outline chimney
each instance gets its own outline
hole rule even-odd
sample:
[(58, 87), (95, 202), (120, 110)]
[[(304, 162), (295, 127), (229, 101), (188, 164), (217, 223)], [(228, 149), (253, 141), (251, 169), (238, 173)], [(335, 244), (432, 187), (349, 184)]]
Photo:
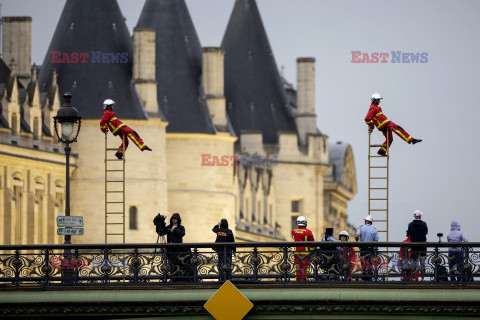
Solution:
[(220, 131), (228, 131), (227, 127), (226, 110), (226, 103), (224, 95), (224, 52), (223, 48), (217, 47), (206, 47), (202, 49), (203, 54), (202, 63), (202, 79), (206, 96), (206, 101), (215, 126)]
[(297, 58), (297, 104), (296, 123), (300, 138), (300, 144), (305, 145), (308, 141), (308, 134), (313, 134), (317, 133), (315, 107), (315, 58)]
[(134, 44), (134, 56), (133, 69), (135, 86), (143, 102), (145, 111), (152, 116), (158, 116), (158, 111), (156, 73), (155, 57), (156, 51), (156, 34), (155, 29), (142, 27), (135, 27), (134, 30), (133, 40)]
[(13, 58), (16, 64), (16, 73), (18, 76), (18, 80), (26, 87), (30, 79), (31, 61), (31, 27), (32, 17), (2, 17), (2, 60), (10, 62)]

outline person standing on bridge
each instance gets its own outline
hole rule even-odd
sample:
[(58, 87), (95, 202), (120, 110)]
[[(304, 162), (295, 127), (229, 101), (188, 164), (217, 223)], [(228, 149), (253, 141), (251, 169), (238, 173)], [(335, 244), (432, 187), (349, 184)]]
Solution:
[[(378, 232), (376, 228), (372, 226), (373, 220), (369, 214), (364, 220), (365, 224), (361, 226), (357, 229), (355, 236), (356, 241), (369, 242), (377, 242), (379, 239)], [(373, 274), (373, 269), (375, 266), (370, 262), (373, 256), (375, 251), (373, 247), (360, 247), (360, 257), (362, 266), (363, 274), (363, 280), (367, 281), (372, 280)]]
[(382, 156), (386, 156), (387, 150), (387, 144), (389, 148), (393, 141), (393, 137), (392, 132), (394, 132), (401, 138), (405, 141), (410, 144), (414, 144), (418, 143), (422, 141), (421, 139), (416, 139), (412, 137), (400, 126), (399, 126), (390, 120), (383, 114), (382, 110), (379, 105), (381, 100), (384, 98), (378, 93), (373, 93), (371, 97), (371, 104), (369, 110), (365, 119), (365, 121), (369, 127), (369, 132), (371, 133), (376, 125), (377, 129), (383, 133), (386, 139), (382, 146), (377, 153)]
[[(448, 250), (449, 264), (449, 268), (451, 277), (450, 278), (453, 282), (457, 281), (461, 281), (463, 277), (463, 279), (469, 280), (464, 274), (463, 270), (463, 266), (465, 258), (463, 248), (459, 247), (450, 247)], [(455, 220), (451, 220), (451, 231), (447, 237), (448, 242), (468, 242), (468, 240), (461, 230), (461, 225)]]
[[(232, 271), (231, 272), (232, 264), (232, 253), (236, 252), (236, 248), (231, 246), (226, 246), (222, 247), (214, 247), (218, 257), (218, 262), (217, 264), (219, 273), (219, 277), (220, 281), (230, 279)], [(222, 219), (219, 223), (213, 227), (212, 231), (217, 235), (215, 243), (221, 242), (222, 243), (229, 242), (234, 243), (235, 239), (232, 230), (228, 228), (228, 223), (227, 219)]]
[[(295, 280), (298, 281), (306, 281), (309, 272), (310, 256), (311, 251), (315, 248), (311, 247), (296, 247), (294, 253), (295, 275), (296, 275)], [(313, 234), (310, 230), (306, 228), (307, 224), (307, 219), (303, 216), (299, 216), (297, 219), (297, 228), (293, 229), (291, 232), (294, 241), (298, 242), (315, 241)]]
[[(422, 217), (423, 213), (419, 210), (415, 210), (413, 214), (414, 220), (409, 223), (408, 227), (407, 234), (410, 238), (411, 242), (427, 242), (428, 227), (426, 222), (422, 221)], [(425, 261), (427, 254), (427, 247), (422, 245), (423, 246), (417, 246), (412, 249), (412, 257), (417, 263), (417, 270), (419, 269), (422, 276), (422, 280), (424, 279), (425, 269)]]
[(115, 155), (118, 159), (122, 159), (124, 157), (123, 150), (123, 139), (125, 139), (125, 152), (128, 147), (128, 138), (130, 138), (141, 151), (152, 151), (143, 141), (140, 137), (137, 132), (132, 129), (121, 122), (116, 116), (115, 112), (113, 111), (115, 102), (109, 98), (104, 101), (104, 114), (102, 117), (100, 124), (100, 128), (103, 133), (107, 133), (107, 130), (110, 130), (114, 136), (118, 136), (122, 139), (122, 143), (118, 149)]

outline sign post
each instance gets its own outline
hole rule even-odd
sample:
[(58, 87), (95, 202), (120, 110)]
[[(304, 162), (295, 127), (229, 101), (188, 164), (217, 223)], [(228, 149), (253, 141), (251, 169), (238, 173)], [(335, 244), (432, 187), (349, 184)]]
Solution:
[(60, 235), (70, 236), (73, 235), (84, 235), (84, 229), (82, 228), (84, 225), (84, 220), (82, 216), (62, 216), (58, 215), (56, 219), (57, 223), (57, 227), (59, 227), (57, 230), (57, 234)]

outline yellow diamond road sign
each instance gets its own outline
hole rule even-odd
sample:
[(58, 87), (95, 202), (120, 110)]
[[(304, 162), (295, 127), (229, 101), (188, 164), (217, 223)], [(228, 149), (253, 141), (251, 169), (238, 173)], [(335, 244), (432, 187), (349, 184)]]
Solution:
[(253, 304), (229, 281), (226, 281), (209, 300), (205, 303), (204, 308), (217, 320), (240, 320), (253, 308)]

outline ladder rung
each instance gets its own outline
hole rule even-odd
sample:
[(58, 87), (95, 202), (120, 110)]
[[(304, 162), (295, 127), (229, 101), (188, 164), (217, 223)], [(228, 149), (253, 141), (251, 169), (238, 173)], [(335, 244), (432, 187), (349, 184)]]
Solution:
[(370, 211), (387, 211), (387, 209), (370, 209)]
[(105, 150), (110, 151), (115, 151), (119, 149), (117, 148), (108, 148)]
[(123, 233), (107, 233), (106, 235), (108, 236), (119, 235), (123, 235)]
[(106, 172), (122, 172), (125, 170), (120, 169), (117, 169), (113, 170), (106, 170)]
[(370, 147), (386, 147), (384, 145), (380, 144), (372, 144), (374, 145), (370, 145)]
[(122, 201), (109, 201), (111, 202), (107, 201), (106, 203), (108, 204), (119, 203), (125, 203)]
[(387, 222), (389, 221), (385, 219), (383, 220), (378, 220), (374, 219), (375, 222)]
[(369, 189), (374, 189), (378, 190), (382, 189), (385, 190), (389, 188), (381, 187), (372, 187)]
[(377, 232), (388, 232), (385, 230), (377, 230)]
[(122, 161), (125, 159), (105, 159), (105, 161)]
[[(123, 225), (123, 223), (121, 222), (117, 223), (105, 223), (108, 225)], [(378, 221), (377, 219), (376, 221)]]
[(370, 166), (370, 168), (389, 168), (386, 166)]
[(122, 212), (108, 212), (106, 213), (107, 215), (112, 214), (125, 214)]
[(369, 157), (378, 157), (385, 158), (388, 156), (382, 156), (378, 155), (378, 156), (373, 155), (369, 155)]
[(388, 179), (388, 177), (371, 177), (368, 179)]
[(371, 198), (368, 200), (387, 200), (387, 198)]
[(105, 182), (124, 182), (124, 180), (108, 180)]
[(106, 193), (124, 193), (124, 191), (106, 191)]

